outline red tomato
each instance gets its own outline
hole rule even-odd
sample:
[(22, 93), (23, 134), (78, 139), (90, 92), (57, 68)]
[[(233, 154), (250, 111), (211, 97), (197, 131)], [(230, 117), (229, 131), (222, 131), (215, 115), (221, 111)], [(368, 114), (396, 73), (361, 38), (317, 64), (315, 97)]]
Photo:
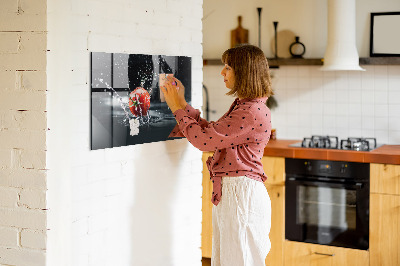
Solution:
[(130, 93), (129, 98), (129, 107), (132, 114), (137, 117), (139, 116), (143, 116), (147, 115), (147, 113), (150, 107), (150, 96), (148, 92), (148, 91), (143, 88), (139, 87), (138, 86), (135, 90)]

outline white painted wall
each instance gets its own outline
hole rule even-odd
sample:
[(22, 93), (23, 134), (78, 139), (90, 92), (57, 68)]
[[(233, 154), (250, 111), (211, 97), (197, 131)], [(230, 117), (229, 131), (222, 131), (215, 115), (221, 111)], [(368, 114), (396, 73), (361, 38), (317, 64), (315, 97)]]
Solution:
[(148, 1), (130, 0), (95, 0), (48, 1), (48, 64), (47, 68), (48, 104), (48, 166), (49, 170), (47, 199), (49, 208), (47, 265), (197, 265), (201, 265), (201, 190), (202, 173), (201, 153), (188, 144), (186, 140), (177, 140), (94, 151), (90, 151), (90, 119), (89, 52), (102, 52), (158, 54), (192, 56), (192, 97), (194, 106), (199, 107), (202, 103), (201, 87), (202, 81), (202, 0), (152, 0)]
[[(277, 31), (290, 31), (295, 35), (300, 37), (300, 41), (304, 43), (306, 47), (305, 58), (320, 58), (324, 56), (327, 38), (327, 0), (283, 0), (279, 1), (269, 0), (255, 0), (251, 1), (231, 0), (204, 0), (203, 37), (204, 35), (204, 58), (220, 58), (222, 53), (230, 46), (230, 31), (236, 28), (238, 24), (237, 17), (242, 15), (242, 26), (249, 30), (249, 44), (258, 45), (258, 7), (262, 7), (261, 18), (261, 47), (267, 57), (273, 57), (274, 30), (273, 21), (279, 21)], [(384, 0), (380, 1), (370, 0), (356, 0), (356, 39), (357, 47), (360, 57), (369, 57), (370, 12), (377, 12), (400, 11), (400, 2), (397, 0)], [(280, 48), (277, 49), (279, 54)], [(280, 41), (287, 41), (283, 39)]]
[[(315, 134), (336, 135), (340, 138), (355, 137), (376, 137), (381, 144), (400, 144), (400, 94), (400, 66), (380, 66), (368, 65), (365, 72), (340, 71), (336, 72), (321, 72), (318, 66), (282, 66), (271, 71), (273, 77), (273, 87), (279, 107), (272, 111), (272, 124), (277, 130), (277, 137), (283, 139), (301, 139)], [(243, 27), (250, 29), (250, 43), (258, 45), (258, 20), (257, 7), (263, 7), (262, 48), (267, 56), (273, 55), (269, 45), (273, 38), (273, 30), (272, 21), (279, 20), (278, 30), (290, 29), (300, 36), (307, 48), (306, 57), (323, 57), (326, 45), (326, 27), (327, 1), (308, 0), (304, 1), (255, 1), (251, 2), (233, 1), (215, 1), (205, 0), (203, 25), (204, 43), (204, 58), (220, 58), (223, 51), (230, 47), (229, 31), (236, 27), (236, 16), (243, 15)], [(400, 1), (386, 0), (378, 2), (370, 0), (366, 1), (357, 0), (356, 4), (357, 46), (361, 57), (369, 57), (369, 12), (400, 11)], [(210, 109), (217, 111), (209, 117), (215, 121), (225, 112), (232, 102), (232, 98), (225, 96), (226, 90), (220, 73), (222, 66), (204, 66), (204, 83), (208, 88), (210, 95)], [(227, 6), (232, 6), (231, 11)]]
[(0, 1), (0, 8), (0, 173), (0, 265), (44, 265), (46, 258), (46, 223), (47, 218), (46, 203), (46, 117), (46, 1), (40, 0), (33, 5), (24, 1)]

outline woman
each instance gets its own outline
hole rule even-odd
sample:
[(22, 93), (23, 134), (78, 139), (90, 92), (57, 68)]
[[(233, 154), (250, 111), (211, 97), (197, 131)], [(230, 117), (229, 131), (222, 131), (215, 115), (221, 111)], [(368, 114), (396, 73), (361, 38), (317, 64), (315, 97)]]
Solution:
[(200, 111), (194, 109), (186, 103), (181, 89), (184, 85), (178, 80), (171, 77), (162, 89), (167, 103), (174, 115), (178, 124), (170, 136), (185, 136), (193, 146), (203, 151), (214, 151), (214, 155), (208, 159), (207, 164), (213, 184), (213, 193), (212, 197), (213, 207), (213, 240), (212, 265), (234, 266), (238, 265), (265, 265), (265, 259), (270, 249), (269, 235), (271, 219), (271, 203), (266, 189), (263, 183), (266, 179), (261, 162), (264, 149), (268, 142), (270, 136), (271, 124), (270, 111), (266, 105), (267, 97), (272, 94), (268, 64), (265, 56), (259, 48), (251, 45), (244, 45), (226, 50), (222, 56), (222, 61), (225, 65), (221, 72), (225, 85), (229, 90), (227, 95), (232, 95), (237, 97), (228, 111), (217, 122), (208, 122), (200, 117)]

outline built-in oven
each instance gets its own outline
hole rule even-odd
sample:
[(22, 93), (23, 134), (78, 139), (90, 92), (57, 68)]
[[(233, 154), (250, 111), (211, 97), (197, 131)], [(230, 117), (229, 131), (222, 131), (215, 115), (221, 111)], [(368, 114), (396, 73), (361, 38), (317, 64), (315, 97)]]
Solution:
[(312, 243), (367, 250), (369, 245), (369, 164), (365, 163), (299, 159), (287, 158), (285, 162), (286, 175), (285, 212), (285, 236), (288, 240)]

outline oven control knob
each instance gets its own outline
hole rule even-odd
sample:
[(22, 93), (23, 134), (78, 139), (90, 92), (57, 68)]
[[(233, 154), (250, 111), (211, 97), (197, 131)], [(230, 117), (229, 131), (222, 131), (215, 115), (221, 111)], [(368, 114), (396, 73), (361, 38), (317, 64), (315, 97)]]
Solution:
[(340, 171), (341, 174), (344, 174), (345, 173), (347, 168), (347, 164), (342, 164)]
[(305, 167), (307, 171), (311, 171), (312, 169), (311, 162), (305, 162)]

